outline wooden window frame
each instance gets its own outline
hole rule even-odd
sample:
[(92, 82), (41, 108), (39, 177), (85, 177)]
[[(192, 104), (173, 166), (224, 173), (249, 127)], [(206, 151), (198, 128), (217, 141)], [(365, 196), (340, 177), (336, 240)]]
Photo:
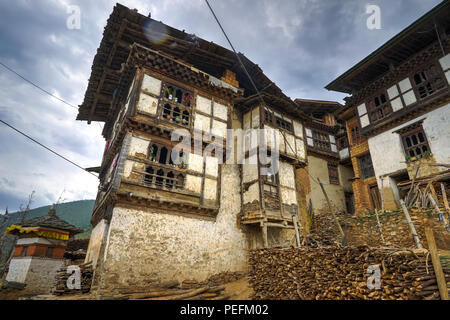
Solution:
[(331, 162), (327, 162), (328, 171), (329, 179), (329, 183), (332, 184), (336, 185), (340, 185), (339, 176), (338, 163)]
[[(368, 179), (375, 176), (372, 159), (370, 154), (367, 154), (357, 158), (360, 166), (361, 176), (362, 179)], [(365, 159), (369, 159), (370, 161), (370, 166), (368, 163), (364, 163)]]
[[(447, 87), (447, 81), (445, 73), (438, 61), (434, 59), (434, 61), (423, 64), (413, 72), (409, 78), (415, 94), (417, 100), (423, 100), (441, 91)], [(416, 84), (416, 76), (421, 78), (421, 82)], [(435, 73), (431, 72), (430, 68), (435, 68)], [(439, 79), (441, 80), (440, 85), (435, 82)]]
[[(371, 124), (378, 122), (384, 119), (393, 113), (393, 110), (386, 90), (383, 90), (378, 92), (378, 93), (374, 95), (368, 100), (366, 102), (367, 113)], [(378, 105), (377, 103), (378, 100)]]
[[(401, 137), (404, 150), (406, 155), (411, 157), (415, 157), (418, 159), (424, 157), (425, 152), (429, 151), (431, 155), (431, 149), (428, 142), (426, 134), (421, 123), (415, 125), (399, 132)], [(416, 142), (418, 143), (414, 143), (414, 139)]]
[(267, 107), (264, 107), (264, 123), (271, 125), (275, 128), (278, 128), (286, 131), (292, 134), (294, 133), (293, 127), (293, 123), (292, 119), (283, 115), (280, 116), (282, 117), (278, 117), (273, 110)]
[[(161, 98), (159, 105), (159, 110), (160, 118), (164, 121), (170, 122), (183, 127), (190, 128), (192, 124), (193, 118), (193, 107), (195, 99), (195, 95), (193, 91), (184, 88), (166, 81), (162, 80)], [(186, 95), (190, 95), (190, 99), (188, 104), (183, 100)], [(181, 101), (178, 101), (177, 92), (181, 92)], [(170, 86), (173, 90), (171, 95), (167, 90)]]
[(353, 146), (361, 143), (363, 139), (362, 140), (361, 129), (358, 119), (355, 119), (351, 121), (350, 120), (348, 126), (349, 140), (351, 146)]

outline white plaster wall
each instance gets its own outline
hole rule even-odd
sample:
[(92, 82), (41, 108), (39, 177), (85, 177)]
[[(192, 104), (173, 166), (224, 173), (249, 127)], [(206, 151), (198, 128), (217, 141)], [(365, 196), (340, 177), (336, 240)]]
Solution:
[(160, 94), (161, 88), (161, 84), (162, 84), (161, 80), (155, 78), (146, 74), (144, 74), (143, 82), (142, 85), (142, 89), (143, 89), (157, 96), (161, 95)]
[(132, 135), (129, 149), (128, 154), (132, 156), (137, 156), (135, 155), (139, 154), (147, 156), (150, 140), (145, 139), (138, 137), (133, 136)]
[(437, 163), (449, 163), (450, 157), (450, 145), (449, 141), (450, 133), (450, 104), (446, 105), (421, 116), (399, 126), (382, 133), (376, 136), (369, 138), (368, 142), (374, 168), (375, 174), (378, 180), (378, 185), (380, 186), (379, 175), (386, 175), (407, 168), (405, 161), (405, 155), (400, 135), (393, 132), (407, 126), (420, 120), (425, 119), (422, 125), (430, 146), (433, 155)]
[(154, 278), (164, 281), (173, 280), (195, 279), (201, 281), (214, 274), (225, 272), (245, 271), (247, 263), (247, 243), (245, 235), (236, 225), (237, 215), (240, 211), (240, 182), (238, 165), (224, 165), (222, 171), (222, 185), (221, 206), (216, 221), (208, 221), (157, 212), (153, 210), (143, 211), (116, 207), (113, 211), (105, 261), (105, 279), (106, 284), (118, 283), (119, 285), (137, 283)]
[(38, 244), (58, 245), (66, 245), (67, 243), (67, 241), (63, 240), (51, 239), (51, 241), (48, 239), (40, 237), (35, 237), (33, 238), (22, 238), (17, 240), (17, 245), (21, 245)]
[(85, 260), (85, 262), (92, 261), (93, 268), (95, 269), (95, 267), (97, 263), (104, 234), (105, 231), (107, 226), (107, 222), (103, 219), (92, 229), (90, 239)]
[(64, 264), (64, 259), (53, 259), (41, 257), (33, 257), (30, 264), (25, 282), (28, 284), (25, 289), (26, 293), (41, 294), (48, 294), (55, 285), (55, 277), (57, 272)]
[(259, 191), (260, 193), (259, 184), (256, 182), (255, 181), (248, 189), (248, 190), (243, 193), (243, 204), (251, 203), (251, 202), (255, 201), (255, 200), (259, 202)]
[(224, 105), (217, 102), (214, 102), (214, 116), (226, 121), (228, 118), (228, 110), (227, 106)]
[[(142, 92), (139, 96), (139, 100), (137, 105), (137, 109), (140, 111), (154, 115), (156, 114), (157, 110), (158, 103), (158, 99)], [(128, 102), (127, 105), (128, 107)]]
[(279, 173), (280, 185), (286, 187), (295, 188), (295, 178), (294, 169), (293, 165), (290, 164), (286, 162), (280, 160), (279, 163)]
[(24, 283), (26, 279), (27, 273), (31, 263), (31, 257), (19, 257), (15, 258), (12, 258), (10, 262), (8, 273), (6, 277), (6, 281), (12, 281)]

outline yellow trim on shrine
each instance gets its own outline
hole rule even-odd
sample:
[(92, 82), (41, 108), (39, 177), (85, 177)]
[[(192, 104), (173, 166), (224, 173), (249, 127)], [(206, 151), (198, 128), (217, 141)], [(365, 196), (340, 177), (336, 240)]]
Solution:
[(36, 234), (37, 236), (42, 237), (61, 240), (69, 240), (69, 233), (61, 232), (62, 231), (52, 230), (47, 228), (31, 227), (23, 227), (19, 225), (12, 225), (7, 228), (6, 229), (6, 234), (13, 234), (17, 232), (21, 233), (22, 234), (27, 234), (32, 232)]

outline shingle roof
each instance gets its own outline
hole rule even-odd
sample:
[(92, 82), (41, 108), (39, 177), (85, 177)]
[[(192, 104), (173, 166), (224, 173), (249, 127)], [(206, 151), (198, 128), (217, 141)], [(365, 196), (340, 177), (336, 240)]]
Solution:
[(53, 205), (47, 214), (42, 216), (30, 219), (23, 222), (22, 226), (27, 227), (45, 227), (52, 228), (64, 231), (68, 231), (72, 235), (84, 232), (80, 229), (59, 218), (56, 214), (56, 211)]

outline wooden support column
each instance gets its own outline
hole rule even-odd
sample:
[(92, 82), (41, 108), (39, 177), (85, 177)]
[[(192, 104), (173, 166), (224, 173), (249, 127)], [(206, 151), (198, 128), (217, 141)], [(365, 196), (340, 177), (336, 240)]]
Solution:
[(441, 300), (449, 300), (448, 291), (445, 278), (440, 261), (439, 255), (438, 254), (434, 236), (433, 231), (429, 224), (425, 228), (425, 233), (428, 245), (429, 250), (432, 260), (432, 262), (435, 273), (438, 286)]
[(417, 233), (415, 228), (411, 220), (409, 213), (403, 200), (401, 198), (400, 202), (404, 213), (410, 229), (413, 236), (413, 238), (416, 244), (417, 248), (422, 249), (423, 247), (420, 242), (420, 240)]
[(263, 242), (264, 248), (268, 248), (269, 244), (268, 246), (268, 241), (267, 226), (266, 222), (263, 222), (262, 229)]

